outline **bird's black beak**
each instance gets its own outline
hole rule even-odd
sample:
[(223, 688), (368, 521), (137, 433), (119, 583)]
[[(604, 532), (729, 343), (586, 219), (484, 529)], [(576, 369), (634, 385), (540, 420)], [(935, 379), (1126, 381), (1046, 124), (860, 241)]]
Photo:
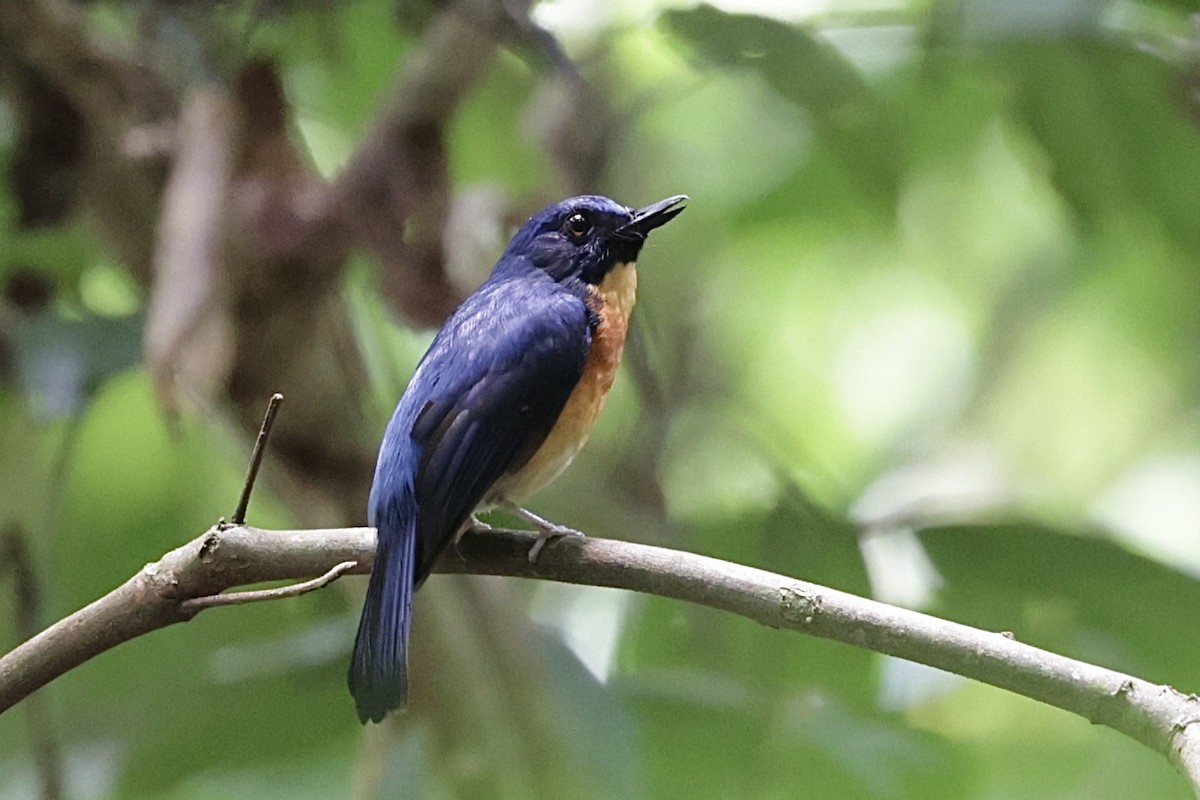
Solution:
[(644, 238), (650, 231), (667, 223), (684, 210), (684, 204), (689, 198), (685, 195), (678, 195), (657, 202), (635, 211), (631, 220), (620, 228), (616, 233)]

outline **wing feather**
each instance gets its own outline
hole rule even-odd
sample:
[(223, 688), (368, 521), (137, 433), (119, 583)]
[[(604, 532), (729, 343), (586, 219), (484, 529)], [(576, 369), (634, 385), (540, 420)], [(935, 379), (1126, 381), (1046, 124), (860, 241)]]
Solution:
[(498, 479), (524, 465), (548, 435), (584, 370), (591, 341), (588, 309), (581, 298), (548, 281), (531, 285), (527, 282), (484, 288), (463, 305), (437, 337), (412, 384), (425, 387), (424, 396), (412, 399), (418, 408), (409, 431), (420, 454), (414, 485), (418, 508), (419, 563), (415, 579), (422, 581), (439, 555)]

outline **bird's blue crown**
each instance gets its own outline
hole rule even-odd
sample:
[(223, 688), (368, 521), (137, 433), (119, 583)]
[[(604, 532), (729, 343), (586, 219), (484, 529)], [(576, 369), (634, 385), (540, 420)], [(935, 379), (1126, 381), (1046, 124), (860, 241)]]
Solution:
[(635, 260), (650, 230), (667, 222), (681, 211), (682, 196), (673, 197), (639, 210), (632, 209), (603, 196), (581, 195), (550, 205), (533, 215), (515, 234), (496, 268), (496, 272), (533, 268), (542, 270), (561, 283), (576, 278), (590, 284), (599, 284), (614, 265)]

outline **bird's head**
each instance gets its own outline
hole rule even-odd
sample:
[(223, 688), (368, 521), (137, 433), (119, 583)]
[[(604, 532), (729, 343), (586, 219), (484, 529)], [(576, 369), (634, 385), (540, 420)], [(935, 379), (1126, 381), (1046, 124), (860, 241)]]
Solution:
[(523, 260), (561, 282), (575, 278), (597, 286), (615, 265), (635, 261), (650, 231), (666, 223), (682, 212), (687, 196), (673, 196), (640, 209), (631, 209), (603, 196), (585, 195), (568, 199), (544, 208), (529, 219), (514, 236), (499, 265)]

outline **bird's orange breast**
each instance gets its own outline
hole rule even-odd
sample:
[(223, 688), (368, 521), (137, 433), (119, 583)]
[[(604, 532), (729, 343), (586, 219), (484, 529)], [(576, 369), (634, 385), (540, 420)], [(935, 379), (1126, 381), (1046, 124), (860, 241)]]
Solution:
[(599, 321), (594, 332), (584, 371), (545, 441), (522, 468), (498, 481), (490, 494), (494, 501), (506, 501), (518, 504), (551, 482), (562, 473), (585, 444), (613, 383), (620, 361), (635, 300), (637, 279), (635, 262), (614, 266), (598, 286), (591, 288), (587, 303)]

